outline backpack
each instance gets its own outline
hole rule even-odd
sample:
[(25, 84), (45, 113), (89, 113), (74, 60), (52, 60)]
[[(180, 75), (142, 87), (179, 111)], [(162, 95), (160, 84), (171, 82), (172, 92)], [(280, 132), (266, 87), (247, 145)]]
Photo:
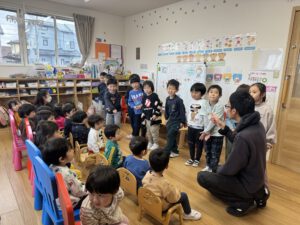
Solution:
[(0, 127), (4, 127), (8, 126), (9, 122), (8, 110), (4, 107), (2, 106), (0, 106)]

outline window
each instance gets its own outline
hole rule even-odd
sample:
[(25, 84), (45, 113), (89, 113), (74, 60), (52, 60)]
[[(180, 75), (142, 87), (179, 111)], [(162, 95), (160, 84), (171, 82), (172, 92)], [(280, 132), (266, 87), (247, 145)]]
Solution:
[(52, 65), (56, 65), (55, 49), (55, 45), (54, 38), (55, 40), (54, 23), (54, 18), (49, 16), (48, 17), (44, 16), (37, 15), (31, 14), (25, 14), (25, 29), (27, 44), (27, 54), (28, 64), (40, 63), (41, 62)]
[(16, 11), (12, 11), (8, 10), (0, 9), (0, 64), (21, 64), (22, 62), (21, 56), (20, 45), (18, 29), (18, 16)]
[(48, 40), (47, 39), (43, 39), (43, 46), (48, 46)]
[(80, 62), (81, 58), (81, 54), (78, 46), (75, 28), (75, 25), (73, 21), (64, 20), (60, 19), (56, 19), (56, 23), (58, 47), (58, 58), (59, 66), (67, 66), (71, 63), (76, 63)]

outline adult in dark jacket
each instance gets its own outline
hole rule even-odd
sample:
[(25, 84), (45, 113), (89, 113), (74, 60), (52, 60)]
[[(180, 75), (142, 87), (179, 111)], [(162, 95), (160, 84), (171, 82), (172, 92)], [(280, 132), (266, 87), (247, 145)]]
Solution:
[(255, 106), (254, 99), (246, 92), (234, 92), (230, 97), (228, 106), (226, 105), (230, 117), (238, 122), (237, 129), (233, 132), (222, 122), (216, 117), (212, 115), (212, 120), (221, 128), (219, 132), (227, 137), (233, 144), (232, 150), (226, 162), (223, 166), (219, 167), (216, 173), (204, 172), (199, 172), (197, 179), (199, 184), (218, 198), (222, 200), (229, 205), (227, 212), (232, 215), (237, 216), (243, 216), (255, 208), (255, 201), (257, 207), (261, 208), (265, 207), (269, 194), (266, 190), (264, 184), (264, 179), (266, 163), (265, 151), (266, 147), (266, 137), (264, 128), (260, 121), (260, 117), (259, 113), (254, 111)]

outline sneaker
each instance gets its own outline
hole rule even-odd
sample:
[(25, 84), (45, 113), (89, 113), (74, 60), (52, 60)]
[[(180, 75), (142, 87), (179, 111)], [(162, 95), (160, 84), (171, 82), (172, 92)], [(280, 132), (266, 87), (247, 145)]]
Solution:
[(126, 138), (128, 139), (132, 139), (132, 135), (130, 134), (131, 135), (127, 135)]
[(150, 150), (154, 150), (159, 148), (159, 145), (155, 143), (154, 143), (150, 149)]
[(199, 220), (201, 217), (202, 216), (201, 213), (193, 209), (192, 209), (190, 214), (185, 214), (184, 212), (183, 217), (183, 219), (186, 220)]
[(179, 154), (177, 153), (171, 152), (170, 157), (170, 158), (174, 158), (179, 156)]
[(246, 207), (235, 207), (231, 206), (227, 207), (226, 211), (227, 211), (228, 214), (238, 217), (244, 216), (245, 215), (252, 211), (252, 210), (256, 208), (255, 207), (254, 203), (252, 203), (252, 204)]
[(187, 166), (192, 166), (194, 162), (192, 159), (190, 159), (186, 161), (185, 164)]
[(201, 171), (205, 171), (212, 172), (212, 169), (208, 166), (206, 166), (206, 167), (201, 170)]
[(151, 149), (153, 145), (153, 143), (149, 142), (147, 146), (147, 149)]
[(258, 209), (259, 208), (264, 208), (266, 205), (268, 199), (270, 195), (270, 192), (268, 188), (266, 186), (264, 189), (265, 192), (263, 197), (259, 199), (255, 199), (255, 201)]
[(194, 167), (198, 167), (199, 165), (199, 161), (197, 160), (195, 160), (192, 165)]

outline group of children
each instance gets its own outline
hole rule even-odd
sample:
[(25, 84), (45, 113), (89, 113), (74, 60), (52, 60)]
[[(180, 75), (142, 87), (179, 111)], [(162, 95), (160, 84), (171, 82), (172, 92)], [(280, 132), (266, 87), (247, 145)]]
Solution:
[[(36, 105), (26, 103), (22, 104), (15, 100), (9, 102), (9, 107), (14, 113), (16, 122), (24, 140), (26, 139), (25, 118), (28, 118), (35, 135), (35, 143), (41, 150), (44, 161), (55, 173), (60, 172), (63, 176), (74, 208), (81, 208), (81, 224), (128, 224), (128, 220), (118, 205), (124, 195), (120, 185), (120, 178), (116, 169), (123, 166), (133, 173), (137, 180), (137, 188), (142, 186), (150, 190), (162, 199), (163, 205), (163, 210), (167, 210), (172, 204), (180, 203), (184, 211), (184, 219), (197, 220), (201, 218), (201, 213), (191, 208), (187, 194), (180, 191), (163, 176), (164, 171), (168, 168), (169, 159), (178, 156), (177, 135), (182, 126), (188, 126), (188, 141), (190, 157), (184, 164), (188, 166), (198, 167), (204, 145), (206, 153), (206, 166), (203, 171), (216, 172), (218, 166), (223, 144), (223, 136), (218, 132), (218, 128), (211, 120), (211, 116), (217, 116), (220, 120), (224, 120), (224, 107), (219, 100), (222, 95), (222, 88), (218, 85), (211, 85), (206, 92), (205, 84), (199, 83), (193, 84), (190, 89), (192, 100), (187, 113), (182, 99), (176, 94), (179, 89), (179, 82), (173, 79), (167, 83), (168, 96), (166, 100), (165, 113), (167, 136), (167, 142), (164, 149), (159, 148), (159, 130), (162, 119), (162, 103), (154, 90), (154, 84), (150, 81), (146, 81), (141, 84), (138, 75), (132, 75), (130, 81), (132, 90), (128, 91), (126, 100), (132, 127), (132, 134), (127, 137), (131, 138), (129, 145), (132, 155), (124, 157), (118, 143), (122, 137), (120, 130), (121, 106), (121, 99), (117, 91), (117, 81), (111, 76), (101, 72), (101, 83), (99, 87), (100, 100), (104, 110), (101, 115), (96, 114), (88, 116), (85, 112), (76, 109), (74, 103), (70, 102), (63, 105), (51, 106), (51, 97), (48, 92), (43, 91), (37, 95)], [(78, 179), (76, 173), (69, 168), (74, 156), (74, 150), (67, 139), (72, 132), (73, 139), (81, 144), (87, 144), (89, 154), (97, 154), (102, 151), (111, 166), (98, 166), (90, 172), (85, 185)], [(267, 144), (266, 149), (270, 149), (276, 141), (276, 136), (273, 111), (265, 102), (266, 98), (266, 88), (262, 83), (257, 83), (245, 88), (253, 96), (267, 134)], [(147, 138), (140, 134), (142, 124), (146, 126)], [(149, 162), (143, 158), (147, 153), (150, 149)], [(226, 122), (231, 123), (234, 131), (235, 122), (226, 118)], [(105, 144), (102, 132), (103, 128), (106, 139)], [(207, 99), (202, 98), (207, 92)]]

